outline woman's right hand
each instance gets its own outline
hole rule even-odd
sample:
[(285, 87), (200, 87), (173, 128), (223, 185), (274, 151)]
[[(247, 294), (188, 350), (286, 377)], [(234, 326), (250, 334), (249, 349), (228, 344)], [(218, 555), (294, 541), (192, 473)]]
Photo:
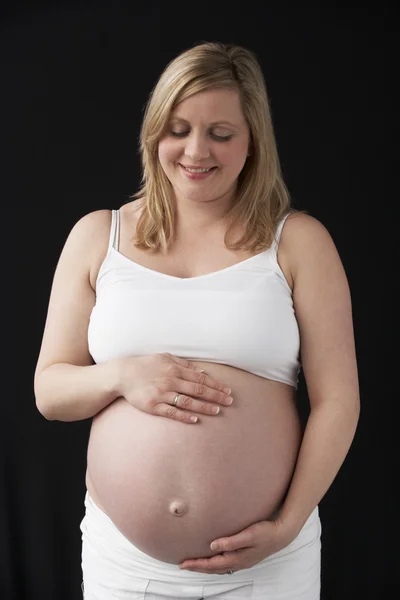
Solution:
[[(186, 423), (193, 423), (197, 421), (197, 415), (213, 415), (219, 412), (219, 405), (226, 406), (232, 403), (229, 387), (216, 381), (190, 362), (168, 353), (157, 354), (131, 358), (127, 357), (119, 359), (119, 382), (118, 391), (132, 406), (144, 412), (173, 419)], [(173, 403), (177, 394), (181, 394), (176, 405)]]

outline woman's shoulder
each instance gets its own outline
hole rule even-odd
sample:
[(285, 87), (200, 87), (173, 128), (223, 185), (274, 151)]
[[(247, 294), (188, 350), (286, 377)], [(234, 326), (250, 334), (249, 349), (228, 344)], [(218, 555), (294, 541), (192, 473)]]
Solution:
[(295, 247), (304, 246), (311, 248), (321, 244), (331, 243), (332, 239), (327, 227), (319, 220), (315, 217), (307, 213), (292, 211), (288, 215), (285, 221), (281, 236), (282, 245)]
[(287, 216), (281, 234), (279, 246), (279, 259), (285, 266), (293, 282), (298, 274), (305, 269), (309, 269), (319, 261), (324, 259), (330, 255), (333, 261), (340, 261), (340, 259), (333, 239), (327, 228), (320, 220), (313, 216), (306, 213), (298, 212), (293, 211)]
[[(111, 229), (112, 215), (113, 209), (98, 209), (85, 214), (76, 222), (71, 232), (75, 239), (80, 239), (81, 243), (100, 249), (100, 253), (108, 243)], [(119, 213), (120, 226), (131, 228), (138, 216), (138, 208), (140, 208), (140, 203), (137, 201), (133, 201), (124, 204), (114, 209)]]
[(111, 220), (111, 210), (105, 209), (99, 209), (85, 214), (78, 219), (71, 228), (64, 246), (63, 253), (84, 258), (89, 266), (92, 264), (93, 258), (103, 254), (107, 247), (110, 232)]
[(78, 219), (74, 224), (71, 230), (70, 235), (81, 238), (86, 239), (96, 234), (100, 228), (110, 226), (112, 210), (107, 209), (99, 209), (85, 214)]
[[(98, 209), (85, 214), (78, 219), (73, 226), (69, 235), (68, 242), (78, 244), (87, 250), (91, 248), (95, 249), (96, 254), (98, 252), (102, 253), (103, 249), (107, 247), (111, 231), (112, 215), (112, 209)], [(125, 222), (129, 213), (124, 205), (114, 210), (119, 210), (123, 222)]]
[(77, 221), (75, 226), (83, 231), (92, 232), (90, 231), (95, 230), (99, 227), (109, 226), (111, 221), (112, 209), (98, 209), (85, 214)]

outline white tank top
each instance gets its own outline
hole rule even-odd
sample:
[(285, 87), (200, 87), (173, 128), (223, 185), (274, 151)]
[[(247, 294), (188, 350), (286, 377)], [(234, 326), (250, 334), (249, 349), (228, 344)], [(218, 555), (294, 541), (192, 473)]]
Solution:
[(118, 251), (119, 225), (119, 212), (113, 209), (108, 251), (98, 273), (96, 285), (96, 303), (91, 313), (88, 331), (89, 350), (96, 363), (124, 356), (136, 356), (167, 352), (182, 358), (226, 364), (252, 373), (265, 378), (285, 383), (298, 388), (300, 337), (292, 300), (291, 290), (277, 261), (277, 250), (281, 233), (286, 217), (279, 223), (273, 244), (269, 249), (224, 269), (196, 277), (182, 278), (165, 274), (136, 263)]

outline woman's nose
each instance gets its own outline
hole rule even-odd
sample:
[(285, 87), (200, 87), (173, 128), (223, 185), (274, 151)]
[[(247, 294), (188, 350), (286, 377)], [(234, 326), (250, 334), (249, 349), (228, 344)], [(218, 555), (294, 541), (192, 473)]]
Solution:
[(185, 154), (194, 161), (199, 161), (208, 158), (210, 154), (210, 151), (207, 139), (203, 136), (197, 135), (190, 135), (187, 139), (185, 150)]

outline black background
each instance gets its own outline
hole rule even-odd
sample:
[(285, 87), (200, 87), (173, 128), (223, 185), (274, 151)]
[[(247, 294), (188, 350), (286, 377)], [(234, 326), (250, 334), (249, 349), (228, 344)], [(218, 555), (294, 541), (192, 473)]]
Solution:
[[(2, 181), (2, 299), (10, 309), (3, 311), (3, 389), (1, 429), (0, 554), (0, 597), (4, 600), (80, 600), (80, 522), (84, 514), (85, 462), (90, 420), (72, 423), (47, 422), (34, 407), (33, 375), (40, 345), (53, 273), (63, 244), (74, 223), (87, 212), (103, 208), (118, 208), (139, 186), (140, 165), (137, 147), (141, 120), (147, 96), (167, 62), (198, 41), (220, 41), (245, 45), (257, 54), (265, 75), (283, 172), (295, 208), (304, 209), (323, 222), (333, 236), (346, 270), (352, 293), (362, 409), (356, 437), (339, 475), (319, 506), (323, 527), (322, 600), (391, 599), (398, 591), (398, 557), (390, 543), (397, 526), (391, 473), (397, 465), (395, 384), (398, 368), (397, 344), (390, 350), (394, 325), (396, 269), (393, 254), (396, 243), (395, 210), (399, 193), (388, 191), (390, 157), (384, 124), (391, 130), (396, 109), (384, 77), (389, 65), (391, 82), (395, 77), (395, 41), (398, 29), (390, 3), (341, 8), (331, 1), (314, 4), (276, 2), (263, 4), (199, 3), (114, 2), (41, 2), (4, 4), (0, 14)], [(308, 413), (304, 380), (300, 380), (299, 401), (303, 416)]]

